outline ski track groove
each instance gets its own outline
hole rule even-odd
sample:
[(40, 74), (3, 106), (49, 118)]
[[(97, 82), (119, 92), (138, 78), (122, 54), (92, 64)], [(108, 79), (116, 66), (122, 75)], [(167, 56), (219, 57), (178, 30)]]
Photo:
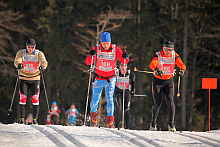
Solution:
[(33, 128), (37, 130), (43, 134), (57, 146), (60, 147), (66, 147), (66, 145), (59, 140), (56, 136), (46, 130), (42, 127), (35, 125), (31, 125)]
[(161, 145), (150, 139), (148, 139), (142, 136), (136, 134), (132, 132), (129, 132), (125, 130), (122, 130), (122, 131), (134, 136), (135, 136), (140, 139), (148, 143), (149, 144), (150, 144), (157, 147), (163, 147)]
[[(219, 147), (220, 146), (219, 142), (218, 144), (210, 142), (211, 141), (205, 141), (210, 139), (209, 138), (200, 136), (198, 135), (186, 133), (182, 134), (184, 133), (176, 133), (174, 134), (178, 134), (178, 135), (193, 139), (201, 142), (210, 146), (217, 147)], [(204, 138), (204, 139), (197, 138), (199, 137)], [(195, 137), (196, 135), (197, 137)]]
[(118, 135), (122, 137), (133, 144), (139, 147), (146, 147), (146, 145), (139, 142), (133, 138), (129, 137), (129, 136), (124, 134), (124, 133), (119, 132), (119, 130), (112, 130), (108, 128), (103, 128), (103, 129), (112, 133)]
[(60, 129), (54, 126), (47, 126), (47, 127), (52, 129), (55, 130), (55, 131), (63, 136), (72, 143), (78, 147), (87, 147), (87, 146), (79, 141), (75, 138), (73, 137), (69, 134), (63, 130)]
[[(201, 136), (203, 135), (194, 134), (192, 135), (197, 136), (208, 140), (212, 140), (211, 141), (219, 143), (219, 147), (220, 145), (220, 141), (209, 137)], [(192, 134), (187, 133), (186, 134), (190, 135)]]

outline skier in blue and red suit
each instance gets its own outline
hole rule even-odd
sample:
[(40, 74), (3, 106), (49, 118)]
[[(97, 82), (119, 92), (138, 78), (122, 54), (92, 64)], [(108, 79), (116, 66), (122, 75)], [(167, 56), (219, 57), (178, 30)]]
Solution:
[[(93, 126), (97, 126), (98, 121), (97, 116), (98, 115), (97, 110), (103, 88), (105, 88), (105, 98), (107, 103), (107, 107), (106, 126), (110, 128), (114, 127), (114, 103), (113, 96), (115, 88), (116, 78), (115, 72), (116, 68), (117, 61), (121, 62), (119, 63), (127, 64), (129, 61), (127, 53), (122, 51), (122, 49), (114, 44), (111, 43), (111, 34), (108, 32), (102, 32), (100, 35), (100, 44), (98, 44), (89, 51), (90, 55), (86, 57), (85, 61), (86, 65), (89, 65), (94, 64), (95, 68), (94, 67), (95, 78), (93, 83), (92, 84), (92, 99), (90, 105), (90, 109), (91, 125)], [(93, 61), (92, 59), (93, 56)]]

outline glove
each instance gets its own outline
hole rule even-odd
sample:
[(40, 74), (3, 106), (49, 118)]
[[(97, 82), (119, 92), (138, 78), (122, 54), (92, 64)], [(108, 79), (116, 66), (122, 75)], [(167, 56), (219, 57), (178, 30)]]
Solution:
[(183, 76), (185, 71), (184, 70), (180, 70), (179, 73), (180, 76)]
[(134, 95), (134, 90), (133, 90), (130, 92), (133, 97)]
[(126, 59), (128, 58), (128, 54), (125, 52), (123, 52), (122, 56), (125, 60)]
[(163, 72), (157, 68), (156, 68), (154, 72), (156, 75), (162, 76)]
[(39, 66), (39, 70), (41, 71), (45, 71), (45, 68), (41, 66)]
[(20, 62), (17, 66), (17, 69), (22, 69), (23, 67), (23, 66)]
[(89, 54), (93, 56), (94, 55), (96, 54), (96, 51), (94, 50), (90, 50)]

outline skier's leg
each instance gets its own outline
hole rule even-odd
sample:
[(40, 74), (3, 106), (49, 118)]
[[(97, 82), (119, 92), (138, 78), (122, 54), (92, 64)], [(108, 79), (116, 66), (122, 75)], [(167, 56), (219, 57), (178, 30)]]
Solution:
[(115, 104), (114, 102), (115, 108), (115, 113), (114, 111), (115, 116), (114, 114), (115, 118), (115, 126), (118, 128), (120, 126), (121, 112), (121, 92), (119, 90), (115, 89), (114, 96), (114, 100)]
[(20, 99), (19, 102), (19, 118), (18, 123), (24, 124), (25, 122), (25, 107), (27, 100), (27, 96), (28, 86), (26, 82), (27, 81), (21, 80), (20, 79), (19, 92)]
[(97, 118), (98, 114), (97, 112), (98, 106), (100, 99), (103, 87), (105, 86), (105, 80), (97, 80), (97, 79), (93, 82), (92, 87), (92, 99), (90, 105), (90, 114), (92, 126), (97, 126), (98, 120)]
[(111, 127), (110, 128), (114, 127), (114, 103), (113, 96), (115, 88), (116, 78), (111, 78), (105, 87), (105, 96), (107, 104), (107, 118), (106, 116), (107, 122), (107, 127)]
[(130, 124), (130, 116), (131, 118), (130, 113), (130, 106), (131, 96), (129, 90), (126, 90), (125, 93), (125, 128), (130, 128), (131, 127)]
[(174, 95), (174, 84), (173, 79), (170, 79), (168, 84), (168, 88), (166, 89), (167, 91), (166, 90), (167, 95), (168, 107), (169, 116), (168, 129), (170, 129), (172, 131), (176, 131), (175, 126), (175, 121), (174, 123), (175, 117), (175, 110)]
[(32, 106), (33, 121), (34, 124), (38, 124), (37, 119), (38, 119), (39, 111), (39, 102), (40, 86), (40, 81), (38, 80), (34, 81), (33, 81), (30, 87), (31, 92), (30, 93), (32, 99), (32, 103), (33, 107)]
[(162, 102), (163, 99), (161, 98), (163, 97), (162, 94), (163, 94), (161, 88), (162, 90), (163, 85), (161, 83), (159, 84), (157, 79), (153, 79), (152, 84), (152, 96), (153, 100), (152, 113), (152, 118), (151, 123), (150, 130), (157, 130), (157, 119), (159, 112)]

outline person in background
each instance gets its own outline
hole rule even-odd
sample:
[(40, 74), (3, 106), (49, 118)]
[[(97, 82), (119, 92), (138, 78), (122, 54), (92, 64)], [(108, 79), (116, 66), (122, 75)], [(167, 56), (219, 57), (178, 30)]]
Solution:
[(175, 69), (176, 65), (180, 70), (179, 75), (183, 75), (186, 68), (185, 64), (184, 64), (179, 55), (175, 52), (174, 47), (174, 41), (164, 40), (162, 46), (162, 50), (157, 52), (156, 53), (152, 59), (149, 65), (149, 67), (153, 72), (154, 70), (154, 76), (152, 80), (152, 96), (153, 100), (152, 113), (152, 119), (150, 127), (150, 130), (157, 130), (157, 119), (161, 105), (163, 101), (163, 99), (165, 99), (167, 106), (169, 116), (168, 129), (170, 131), (176, 131), (174, 119), (175, 117), (175, 113), (174, 92), (174, 82), (173, 78), (175, 74)]
[(132, 73), (130, 69), (127, 69), (127, 65), (125, 64), (120, 64), (119, 66), (119, 70), (116, 79), (116, 86), (114, 94), (115, 106), (115, 115), (116, 121), (115, 125), (117, 128), (121, 127), (122, 114), (123, 108), (123, 90), (124, 92), (124, 109), (125, 117), (124, 115), (125, 123), (125, 128), (131, 128), (130, 120), (131, 118), (130, 108), (131, 100), (132, 95), (134, 95), (134, 88), (135, 76), (133, 72)]
[(18, 71), (19, 81), (20, 79), (19, 92), (20, 99), (19, 102), (19, 116), (18, 123), (23, 124), (25, 123), (25, 107), (27, 100), (27, 96), (29, 95), (30, 96), (33, 107), (32, 108), (33, 120), (33, 124), (38, 124), (39, 107), (40, 83), (40, 72), (44, 71), (47, 67), (48, 63), (43, 52), (37, 49), (36, 48), (36, 43), (34, 39), (28, 39), (26, 43), (26, 48), (24, 49), (19, 50), (16, 55), (14, 62), (14, 64)]
[(56, 125), (60, 124), (60, 117), (61, 111), (58, 106), (56, 101), (53, 101), (51, 104), (51, 110), (49, 110), (47, 117), (46, 124), (49, 125)]
[(66, 111), (67, 125), (73, 126), (77, 125), (77, 121), (78, 117), (80, 114), (77, 109), (75, 105), (73, 103), (67, 111)]
[(86, 65), (89, 65), (94, 64), (95, 68), (94, 69), (95, 79), (93, 83), (92, 84), (92, 99), (90, 105), (91, 126), (96, 126), (98, 125), (98, 121), (97, 117), (98, 115), (97, 110), (103, 88), (105, 88), (105, 98), (107, 103), (107, 107), (106, 126), (110, 128), (114, 127), (114, 103), (113, 96), (115, 87), (116, 79), (115, 71), (116, 69), (116, 65), (118, 61), (126, 65), (129, 61), (127, 53), (122, 51), (122, 49), (117, 46), (116, 45), (111, 43), (111, 34), (108, 32), (102, 32), (100, 35), (100, 44), (98, 44), (90, 50), (89, 54), (86, 58), (85, 61)]

